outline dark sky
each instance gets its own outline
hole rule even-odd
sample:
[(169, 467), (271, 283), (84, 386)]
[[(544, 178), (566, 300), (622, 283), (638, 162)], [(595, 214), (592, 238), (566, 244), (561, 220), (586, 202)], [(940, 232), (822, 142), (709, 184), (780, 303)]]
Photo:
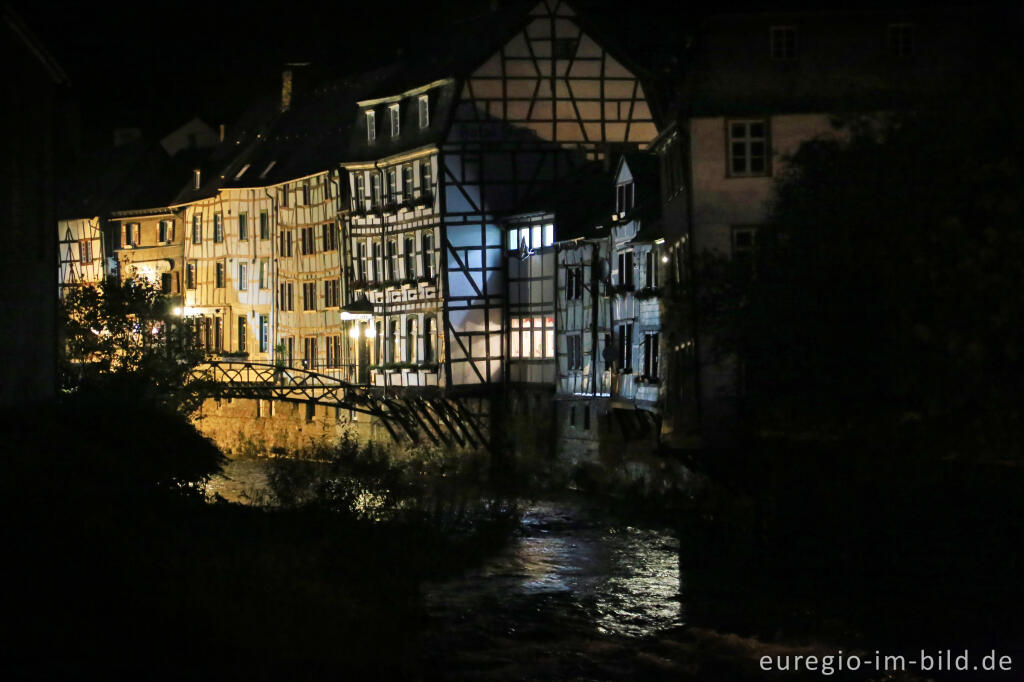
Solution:
[[(257, 95), (277, 92), (282, 64), (291, 61), (312, 61), (321, 73), (337, 77), (389, 62), (399, 50), (416, 51), (445, 40), (453, 25), (490, 8), (488, 0), (450, 0), (418, 3), (373, 1), (345, 2), (316, 6), (308, 3), (198, 2), (117, 4), (36, 2), (17, 0), (10, 2), (70, 75), (85, 147), (108, 144), (115, 127), (139, 127), (147, 137), (157, 139), (197, 114), (213, 125), (231, 122)], [(661, 58), (650, 54), (676, 42), (673, 27), (683, 24), (681, 7), (649, 0), (632, 1), (630, 12), (623, 12), (623, 4), (586, 0), (574, 3), (633, 46), (639, 61), (658, 62)]]

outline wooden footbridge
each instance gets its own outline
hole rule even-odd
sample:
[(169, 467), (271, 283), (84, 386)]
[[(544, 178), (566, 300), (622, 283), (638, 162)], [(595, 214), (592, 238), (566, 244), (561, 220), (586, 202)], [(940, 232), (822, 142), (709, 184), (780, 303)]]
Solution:
[(488, 441), (478, 419), (460, 399), (401, 389), (402, 395), (388, 394), (383, 388), (351, 383), (315, 371), (255, 362), (221, 360), (202, 363), (192, 370), (189, 386), (212, 398), (260, 399), (326, 405), (362, 413), (378, 419), (396, 442), (426, 440), (439, 445), (467, 447), (487, 447)]

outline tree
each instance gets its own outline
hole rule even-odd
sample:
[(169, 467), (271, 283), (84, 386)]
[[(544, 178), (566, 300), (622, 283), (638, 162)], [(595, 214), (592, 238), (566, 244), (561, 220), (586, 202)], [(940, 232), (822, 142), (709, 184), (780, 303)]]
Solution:
[(858, 429), (913, 420), (962, 425), (976, 436), (1019, 426), (1019, 402), (1024, 389), (1024, 208), (1024, 127), (1016, 98), (971, 99), (965, 106), (847, 122), (838, 138), (806, 141), (788, 161), (788, 169), (777, 181), (769, 222), (760, 231), (752, 278), (733, 302), (732, 333), (722, 335), (745, 360), (750, 403), (761, 427), (781, 424), (812, 430)]
[(61, 364), (63, 387), (69, 391), (91, 390), (124, 396), (188, 416), (197, 409), (204, 396), (186, 385), (195, 366), (203, 360), (203, 352), (193, 341), (190, 330), (174, 312), (171, 303), (154, 284), (140, 277), (123, 280), (110, 276), (96, 287), (85, 286), (69, 289), (61, 303), (61, 318), (65, 351)]

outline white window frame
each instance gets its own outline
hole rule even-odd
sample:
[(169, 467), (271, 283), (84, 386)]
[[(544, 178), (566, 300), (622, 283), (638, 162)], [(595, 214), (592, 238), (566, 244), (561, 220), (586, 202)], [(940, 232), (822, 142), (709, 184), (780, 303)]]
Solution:
[[(727, 177), (759, 177), (771, 175), (770, 134), (770, 118), (760, 119), (731, 119), (726, 121), (727, 147)], [(763, 158), (763, 167), (759, 170), (752, 170), (753, 160), (759, 157)], [(735, 167), (734, 161), (737, 156), (743, 157), (744, 167), (738, 171)], [(762, 135), (757, 136), (752, 133), (754, 125), (762, 125)], [(755, 155), (754, 151), (756, 144), (761, 144), (762, 155)], [(735, 135), (735, 126), (743, 126), (742, 135)], [(735, 151), (737, 145), (742, 145), (742, 154), (737, 155)]]
[(365, 113), (365, 117), (367, 129), (367, 143), (373, 143), (376, 138), (375, 110), (367, 110)]
[(397, 103), (389, 105), (389, 120), (391, 137), (394, 138), (400, 136), (400, 105)]
[(429, 127), (429, 94), (424, 94), (419, 96), (418, 101), (418, 119), (420, 130)]

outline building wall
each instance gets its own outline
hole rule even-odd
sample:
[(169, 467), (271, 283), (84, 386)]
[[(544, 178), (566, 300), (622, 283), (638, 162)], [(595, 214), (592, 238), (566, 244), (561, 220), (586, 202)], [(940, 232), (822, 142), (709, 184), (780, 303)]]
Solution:
[[(737, 245), (733, 242), (737, 228), (755, 228), (766, 220), (774, 182), (785, 170), (785, 158), (796, 151), (802, 142), (824, 136), (836, 135), (827, 113), (806, 114), (781, 114), (759, 117), (744, 116), (695, 118), (690, 120), (689, 135), (692, 170), (692, 248), (697, 252), (709, 251), (728, 257), (735, 256)], [(702, 430), (707, 444), (725, 444), (735, 435), (738, 424), (738, 367), (735, 358), (713, 359), (714, 339), (706, 334), (697, 339)], [(730, 174), (728, 133), (730, 122), (763, 120), (767, 127), (770, 156), (765, 173), (750, 177), (737, 177)]]
[[(183, 233), (180, 213), (168, 212), (156, 215), (122, 216), (113, 221), (115, 242), (113, 246), (113, 252), (118, 264), (118, 271), (122, 277), (139, 276), (157, 286), (165, 286), (164, 291), (175, 301), (180, 304), (184, 289), (183, 246)], [(160, 223), (165, 225), (164, 235), (166, 239), (160, 240)]]
[[(341, 326), (348, 340), (347, 351), (359, 382), (382, 387), (446, 386), (446, 378), (442, 367), (447, 354), (442, 331), (445, 282), (442, 276), (441, 226), (437, 188), (437, 151), (428, 149), (378, 162), (346, 165), (351, 209), (344, 218), (347, 297), (352, 301), (364, 296), (373, 307), (372, 318), (365, 322), (346, 322)], [(395, 173), (395, 197), (388, 198), (388, 173)], [(381, 188), (375, 201), (372, 188), (376, 181)], [(367, 330), (374, 335), (367, 339)]]
[(57, 233), (59, 242), (58, 251), (60, 262), (58, 270), (58, 283), (62, 291), (67, 286), (82, 284), (98, 284), (106, 274), (103, 238), (99, 217), (68, 219), (58, 221)]

